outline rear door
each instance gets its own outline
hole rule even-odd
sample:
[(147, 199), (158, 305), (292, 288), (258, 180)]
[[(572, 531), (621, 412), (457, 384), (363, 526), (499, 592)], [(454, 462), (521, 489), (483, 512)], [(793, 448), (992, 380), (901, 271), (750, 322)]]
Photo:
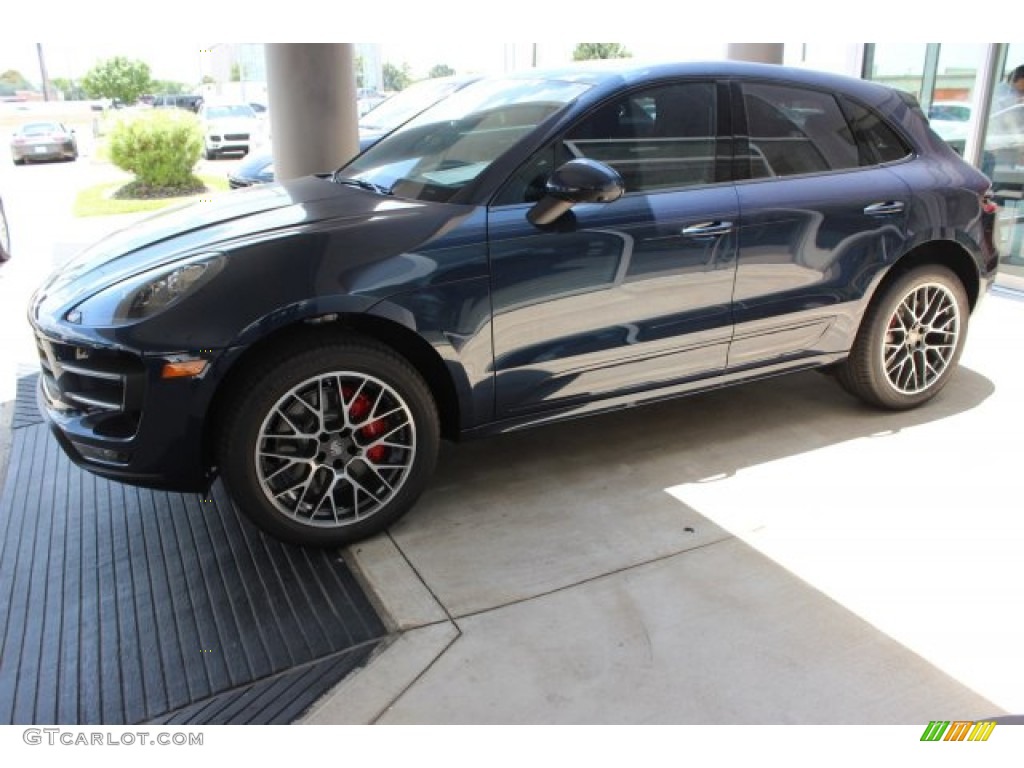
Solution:
[(873, 277), (904, 249), (910, 200), (909, 187), (883, 164), (909, 155), (909, 149), (889, 130), (874, 149), (856, 138), (868, 131), (884, 131), (884, 124), (869, 110), (833, 93), (787, 84), (753, 81), (733, 83), (739, 129), (737, 191), (740, 210), (739, 249), (733, 304), (735, 332), (728, 360), (729, 369), (848, 349), (859, 315), (854, 303), (863, 296)]

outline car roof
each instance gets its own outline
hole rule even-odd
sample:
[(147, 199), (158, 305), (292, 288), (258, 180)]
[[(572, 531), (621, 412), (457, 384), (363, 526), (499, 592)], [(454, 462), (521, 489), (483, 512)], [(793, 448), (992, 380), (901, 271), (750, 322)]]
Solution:
[(792, 82), (822, 89), (842, 91), (872, 103), (877, 103), (890, 98), (895, 89), (885, 85), (845, 75), (787, 66), (726, 60), (685, 62), (645, 61), (632, 59), (611, 59), (580, 62), (554, 68), (522, 70), (502, 77), (549, 80), (564, 80), (608, 87), (638, 84), (662, 79), (696, 77), (763, 79)]

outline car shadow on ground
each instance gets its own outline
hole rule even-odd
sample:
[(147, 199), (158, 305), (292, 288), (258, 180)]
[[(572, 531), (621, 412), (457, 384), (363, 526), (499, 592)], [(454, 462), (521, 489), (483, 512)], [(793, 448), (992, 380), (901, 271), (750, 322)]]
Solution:
[[(831, 377), (812, 371), (774, 378), (656, 404), (465, 443), (444, 445), (435, 478), (419, 503), (390, 531), (394, 540), (411, 558), (447, 608), (457, 615), (528, 597), (594, 576), (717, 541), (730, 535), (671, 493), (678, 486), (732, 477), (744, 470), (864, 438), (894, 437), (920, 426), (950, 419), (979, 406), (996, 390), (992, 381), (962, 365), (944, 390), (924, 407), (900, 413), (869, 408), (843, 391)], [(872, 442), (863, 442), (864, 465), (848, 468), (851, 486), (872, 482)], [(480, 589), (480, 573), (487, 573), (488, 589)], [(792, 477), (794, 488), (803, 480)]]

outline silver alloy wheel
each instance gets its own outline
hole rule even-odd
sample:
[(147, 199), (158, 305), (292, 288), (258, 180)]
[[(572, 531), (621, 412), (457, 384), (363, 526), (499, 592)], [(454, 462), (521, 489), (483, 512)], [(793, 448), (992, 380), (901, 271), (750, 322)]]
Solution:
[(259, 429), (254, 456), (257, 476), (262, 492), (276, 509), (296, 522), (317, 527), (337, 527), (353, 524), (372, 516), (392, 500), (408, 478), (416, 453), (416, 428), (410, 408), (394, 388), (374, 377), (357, 372), (335, 372), (310, 378), (293, 387), (273, 405)]
[(961, 319), (956, 298), (947, 286), (932, 281), (916, 287), (904, 297), (890, 317), (881, 351), (886, 378), (891, 387), (899, 393), (910, 395), (925, 391), (937, 381), (947, 369), (956, 351), (960, 332)]

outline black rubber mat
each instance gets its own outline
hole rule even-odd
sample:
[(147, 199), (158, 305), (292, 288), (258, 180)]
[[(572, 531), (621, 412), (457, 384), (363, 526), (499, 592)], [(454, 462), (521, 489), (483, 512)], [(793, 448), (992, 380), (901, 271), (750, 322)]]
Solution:
[(365, 663), (372, 651), (372, 647), (362, 646), (301, 668), (288, 671), (238, 690), (210, 698), (151, 721), (154, 724), (182, 725), (193, 724), (286, 724), (292, 722), (348, 673)]
[(357, 582), (337, 553), (289, 547), (263, 535), (239, 515), (218, 483), (211, 498), (149, 491), (103, 480), (75, 467), (63, 454), (44, 424), (14, 429), (9, 469), (0, 502), (0, 723), (129, 724), (148, 722), (230, 723), (291, 721), (350, 671), (364, 663), (386, 630)]
[(43, 422), (43, 417), (36, 406), (35, 392), (38, 381), (38, 369), (31, 369), (19, 366), (17, 373), (15, 407), (12, 422), (12, 428), (19, 428)]

